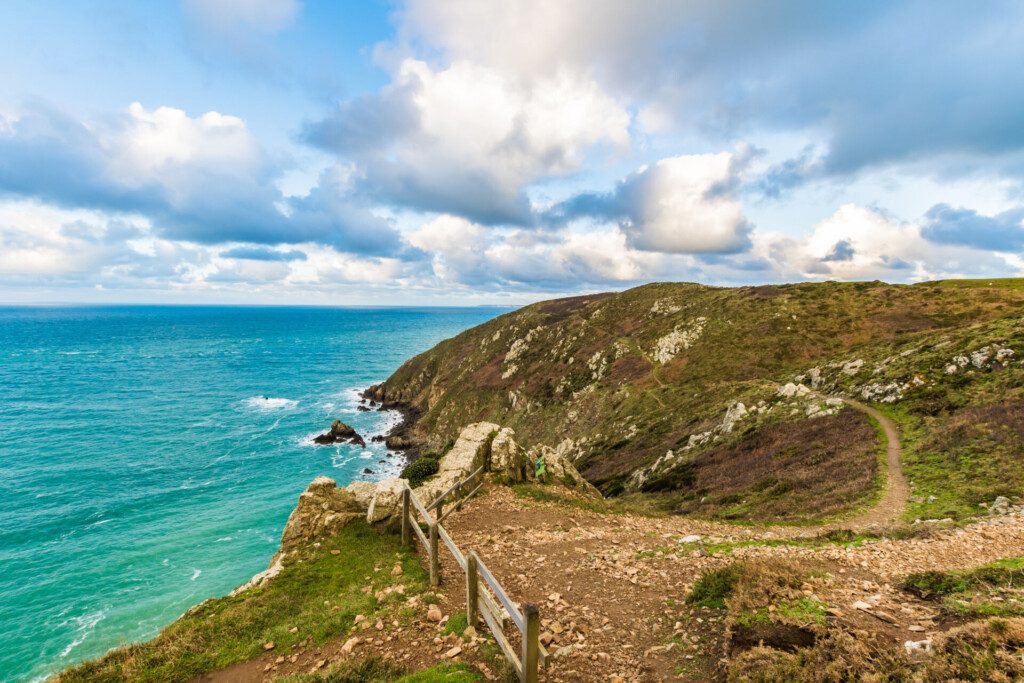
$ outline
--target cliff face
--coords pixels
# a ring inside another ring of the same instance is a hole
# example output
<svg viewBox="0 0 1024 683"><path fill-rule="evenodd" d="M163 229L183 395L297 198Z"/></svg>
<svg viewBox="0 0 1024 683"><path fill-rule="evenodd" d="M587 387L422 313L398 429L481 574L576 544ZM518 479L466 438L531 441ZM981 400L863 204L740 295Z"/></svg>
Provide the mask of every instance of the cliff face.
<svg viewBox="0 0 1024 683"><path fill-rule="evenodd" d="M811 489L812 496L827 490L830 477L860 482L840 494L839 507L869 493L875 469L870 423L864 416L826 398L845 394L880 403L936 401L940 414L952 386L946 368L956 356L974 353L987 344L1004 354L997 369L1010 367L1024 355L1017 323L1024 312L1024 287L1010 283L933 283L903 287L876 283L830 283L717 289L695 284L653 284L624 292L542 302L505 315L444 342L409 361L367 395L386 404L407 406L419 415L411 434L426 452L444 452L464 425L483 420L512 427L523 446L556 448L606 493L682 491L695 501L710 494L742 498L761 487L783 489L804 483L812 469L824 488ZM778 464L737 489L717 486L723 472L747 470L767 457ZM792 454L795 444L820 443L823 447ZM973 369L979 375L993 371L987 366Z"/></svg>

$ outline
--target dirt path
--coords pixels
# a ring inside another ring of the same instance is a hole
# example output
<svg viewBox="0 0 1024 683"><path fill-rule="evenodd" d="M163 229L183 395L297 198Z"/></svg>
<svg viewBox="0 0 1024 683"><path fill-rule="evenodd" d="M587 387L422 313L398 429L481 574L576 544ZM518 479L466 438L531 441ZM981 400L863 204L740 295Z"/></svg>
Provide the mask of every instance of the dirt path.
<svg viewBox="0 0 1024 683"><path fill-rule="evenodd" d="M553 637L549 648L554 655L544 681L656 681L717 679L724 645L724 625L718 612L690 609L684 602L694 582L705 572L739 560L786 560L822 567L834 578L819 596L860 628L884 634L895 643L926 637L952 626L937 615L934 604L921 601L897 588L899 578L914 571L968 567L1019 554L1024 546L1024 518L998 518L960 529L937 532L929 538L871 541L855 547L833 544L818 546L774 545L797 529L745 528L674 517L652 518L597 513L565 505L523 499L505 487L494 487L445 522L459 546L476 551L517 602L535 602L541 607L542 631ZM460 574L452 561L446 559L443 572L456 599L449 609L461 610ZM872 600L879 611L896 616L892 624L852 608L854 602ZM730 550L707 553L694 546L714 547L725 542L735 544ZM882 513L870 520L888 520Z"/></svg>
<svg viewBox="0 0 1024 683"><path fill-rule="evenodd" d="M780 545L781 539L808 536L807 527L743 527L679 517L645 517L595 512L582 506L526 499L505 486L491 485L448 518L444 525L463 551L475 550L516 603L538 603L551 661L541 680L553 683L698 681L721 680L726 638L722 612L689 607L685 599L701 574L737 561L783 560L823 570L830 578L814 591L850 629L901 644L942 632L956 623L939 614L934 603L922 601L898 589L899 578L914 571L965 568L1021 554L1024 543L1024 517L1012 516L994 518L962 528L936 531L924 538L872 540L859 545ZM272 654L200 678L203 682L232 683L268 681L276 675L317 670L321 664L378 654L419 669L450 658L446 653L459 642L441 632L442 625L428 620L421 602L412 620L358 633L372 635L351 654L342 649L350 633L319 646L296 652L296 658L276 665ZM464 576L449 554L442 550L442 583L437 597L445 617L465 611ZM455 659L486 667L474 645L465 643ZM853 607L867 601L886 621ZM497 672L487 668L491 681Z"/></svg>
<svg viewBox="0 0 1024 683"><path fill-rule="evenodd" d="M891 527L898 523L907 506L909 495L909 487L903 472L901 463L902 451L898 429L892 421L876 409L849 398L843 397L844 402L851 407L870 416L881 425L886 439L886 474L885 489L882 497L875 506L861 514L840 522L824 525L827 528L849 528L856 531Z"/></svg>

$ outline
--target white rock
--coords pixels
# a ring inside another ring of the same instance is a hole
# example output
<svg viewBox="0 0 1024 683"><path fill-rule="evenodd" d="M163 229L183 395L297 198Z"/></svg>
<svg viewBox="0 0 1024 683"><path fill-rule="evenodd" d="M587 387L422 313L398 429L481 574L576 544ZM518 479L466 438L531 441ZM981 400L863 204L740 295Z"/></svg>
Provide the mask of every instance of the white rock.
<svg viewBox="0 0 1024 683"><path fill-rule="evenodd" d="M392 478L377 482L375 493L367 509L367 522L372 523L384 520L398 513L400 509L402 497L402 492L409 481L399 478Z"/></svg>

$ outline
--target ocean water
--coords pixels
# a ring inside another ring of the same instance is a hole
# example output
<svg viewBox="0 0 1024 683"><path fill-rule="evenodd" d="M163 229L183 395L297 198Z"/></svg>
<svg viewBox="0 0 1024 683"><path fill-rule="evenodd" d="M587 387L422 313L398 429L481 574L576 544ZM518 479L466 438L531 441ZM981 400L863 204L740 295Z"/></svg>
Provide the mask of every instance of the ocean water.
<svg viewBox="0 0 1024 683"><path fill-rule="evenodd" d="M121 644L148 638L200 600L226 593L266 567L298 495L313 477L323 474L344 482L391 476L403 463L368 437L389 430L397 414L356 411L358 390L385 378L407 358L502 312L498 309L376 309L204 307L55 307L0 309L0 681L31 681ZM325 430L334 417L350 423L367 438L368 447L311 445L311 437Z"/></svg>

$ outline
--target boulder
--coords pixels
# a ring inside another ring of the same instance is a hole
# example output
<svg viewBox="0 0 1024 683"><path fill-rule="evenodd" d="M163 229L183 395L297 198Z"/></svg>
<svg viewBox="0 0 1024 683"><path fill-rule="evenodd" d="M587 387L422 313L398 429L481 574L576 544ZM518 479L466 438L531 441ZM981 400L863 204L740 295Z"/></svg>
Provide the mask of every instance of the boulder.
<svg viewBox="0 0 1024 683"><path fill-rule="evenodd" d="M1011 504L1010 500L1004 496L998 496L989 508L990 514L997 515L1005 515L1009 513Z"/></svg>
<svg viewBox="0 0 1024 683"><path fill-rule="evenodd" d="M410 448L413 444L402 435L395 434L386 437L384 441L387 448L393 450L404 450Z"/></svg>
<svg viewBox="0 0 1024 683"><path fill-rule="evenodd" d="M372 501L377 489L377 482L361 481L354 481L344 488L345 490L353 495L360 506L361 509L367 509Z"/></svg>
<svg viewBox="0 0 1024 683"><path fill-rule="evenodd" d="M514 431L507 427L501 429L492 441L490 449L490 470L494 473L502 476L511 481L523 481L530 477L532 470L532 465L526 453L514 440Z"/></svg>
<svg viewBox="0 0 1024 683"><path fill-rule="evenodd" d="M348 442L361 446L365 446L365 440L351 427L339 420L334 420L329 431L314 437L313 441L317 444L324 445Z"/></svg>
<svg viewBox="0 0 1024 683"><path fill-rule="evenodd" d="M453 446L439 461L439 470L434 476L416 489L416 493L425 504L429 504L440 494L487 462L493 437L499 432L501 426L491 423L482 422L469 425L464 428Z"/></svg>
<svg viewBox="0 0 1024 683"><path fill-rule="evenodd" d="M390 478L376 483L375 493L367 509L366 516L367 522L374 523L383 521L400 513L402 496L402 492L409 481L399 478Z"/></svg>
<svg viewBox="0 0 1024 683"><path fill-rule="evenodd" d="M289 517L282 536L282 550L294 544L330 536L354 519L361 517L363 509L353 494L346 490L337 488L335 480L319 475L299 497L298 504Z"/></svg>
<svg viewBox="0 0 1024 683"><path fill-rule="evenodd" d="M545 460L546 476L548 481L561 484L570 488L577 489L584 493L600 496L600 492L582 477L570 460L569 453L574 444L572 440L566 439L555 448L546 445L535 447L530 451L529 458L532 468L538 457L543 454ZM534 471L531 469L531 479Z"/></svg>

